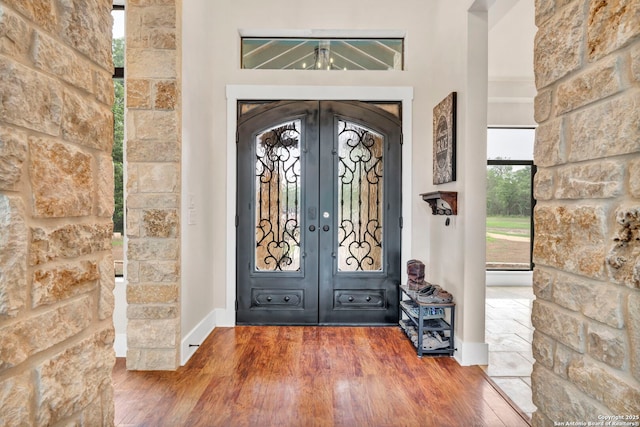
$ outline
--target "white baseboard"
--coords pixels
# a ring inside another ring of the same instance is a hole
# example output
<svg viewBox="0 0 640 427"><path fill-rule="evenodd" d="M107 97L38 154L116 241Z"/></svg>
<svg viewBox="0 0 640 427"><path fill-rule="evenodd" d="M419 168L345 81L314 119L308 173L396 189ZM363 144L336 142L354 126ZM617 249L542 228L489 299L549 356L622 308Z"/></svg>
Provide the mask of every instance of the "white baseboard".
<svg viewBox="0 0 640 427"><path fill-rule="evenodd" d="M116 357L126 357L127 351L127 334L125 333L117 333L119 334L115 334L114 347L113 345L116 355Z"/></svg>
<svg viewBox="0 0 640 427"><path fill-rule="evenodd" d="M223 327L234 327L236 324L236 314L235 310L223 309L215 309L216 317L216 322L217 320L216 326Z"/></svg>
<svg viewBox="0 0 640 427"><path fill-rule="evenodd" d="M532 271L486 271L486 286L532 286L533 280L532 275Z"/></svg>
<svg viewBox="0 0 640 427"><path fill-rule="evenodd" d="M188 333L184 337L181 342L181 366L184 366L191 357L216 326L216 310L211 312L204 318Z"/></svg>
<svg viewBox="0 0 640 427"><path fill-rule="evenodd" d="M454 354L454 357L461 366L488 365L488 352L489 348L487 343L482 343L464 342L455 337L455 345L457 350Z"/></svg>

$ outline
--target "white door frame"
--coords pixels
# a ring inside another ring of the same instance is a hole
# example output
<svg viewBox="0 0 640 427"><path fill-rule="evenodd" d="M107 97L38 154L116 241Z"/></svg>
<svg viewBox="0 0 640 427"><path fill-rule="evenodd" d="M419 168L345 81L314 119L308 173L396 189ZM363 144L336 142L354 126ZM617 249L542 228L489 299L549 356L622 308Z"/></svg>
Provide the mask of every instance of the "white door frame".
<svg viewBox="0 0 640 427"><path fill-rule="evenodd" d="M403 134L402 157L403 161L402 174L402 214L403 220L401 258L403 264L408 260L407 256L411 253L412 237L412 222L411 207L414 196L412 189L412 170L410 161L412 152L412 109L413 87L370 87L348 86L293 86L251 85L226 85L227 105L227 119L226 230L226 301L225 308L216 310L216 326L235 326L236 276L236 229L235 225L237 181L236 140L237 118L237 103L241 100L347 100L370 101L396 101L402 103L402 130ZM402 282L406 281L406 272L403 271Z"/></svg>

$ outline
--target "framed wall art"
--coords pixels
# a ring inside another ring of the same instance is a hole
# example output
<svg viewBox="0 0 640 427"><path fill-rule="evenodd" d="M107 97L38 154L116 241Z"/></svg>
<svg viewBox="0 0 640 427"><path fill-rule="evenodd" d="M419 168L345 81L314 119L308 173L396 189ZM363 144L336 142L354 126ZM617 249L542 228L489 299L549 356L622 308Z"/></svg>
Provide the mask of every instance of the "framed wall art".
<svg viewBox="0 0 640 427"><path fill-rule="evenodd" d="M440 184L451 182L456 180L456 92L452 92L437 105L433 109L433 184Z"/></svg>

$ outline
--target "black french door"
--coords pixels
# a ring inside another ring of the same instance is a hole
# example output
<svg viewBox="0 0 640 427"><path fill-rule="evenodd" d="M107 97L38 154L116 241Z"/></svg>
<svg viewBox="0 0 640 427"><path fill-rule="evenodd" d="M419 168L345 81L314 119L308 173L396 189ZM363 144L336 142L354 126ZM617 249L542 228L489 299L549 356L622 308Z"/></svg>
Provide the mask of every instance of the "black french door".
<svg viewBox="0 0 640 427"><path fill-rule="evenodd" d="M257 105L242 102L239 106L237 157L237 324L396 324L398 319L397 286L400 280L401 177L401 126L398 118L377 106L360 102L316 101L283 101Z"/></svg>

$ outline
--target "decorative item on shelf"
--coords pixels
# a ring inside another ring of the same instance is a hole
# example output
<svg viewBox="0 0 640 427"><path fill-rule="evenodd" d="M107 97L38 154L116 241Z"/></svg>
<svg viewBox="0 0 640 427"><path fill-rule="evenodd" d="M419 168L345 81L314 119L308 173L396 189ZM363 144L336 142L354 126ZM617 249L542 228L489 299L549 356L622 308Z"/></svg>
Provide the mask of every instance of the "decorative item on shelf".
<svg viewBox="0 0 640 427"><path fill-rule="evenodd" d="M451 191L436 191L434 192L424 193L420 194L424 201L430 205L433 215L457 215L457 192Z"/></svg>
<svg viewBox="0 0 640 427"><path fill-rule="evenodd" d="M428 285L427 284L424 279L426 266L422 261L416 259L412 259L407 262L407 267L406 267L408 279L407 285L410 290L415 291L419 290Z"/></svg>
<svg viewBox="0 0 640 427"><path fill-rule="evenodd" d="M452 92L437 105L433 110L433 182L435 185L455 181L456 179L456 92Z"/></svg>

